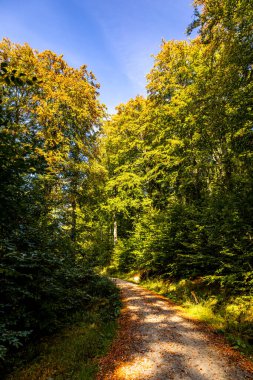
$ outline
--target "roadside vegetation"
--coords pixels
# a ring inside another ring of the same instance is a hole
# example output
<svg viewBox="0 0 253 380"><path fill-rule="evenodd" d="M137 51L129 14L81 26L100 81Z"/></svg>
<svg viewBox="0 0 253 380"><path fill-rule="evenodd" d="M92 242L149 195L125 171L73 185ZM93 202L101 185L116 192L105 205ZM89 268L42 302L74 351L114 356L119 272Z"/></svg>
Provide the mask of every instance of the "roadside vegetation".
<svg viewBox="0 0 253 380"><path fill-rule="evenodd" d="M28 347L25 352L26 362L5 379L10 380L47 380L51 378L58 380L72 379L75 380L91 380L95 378L98 368L98 358L106 354L115 335L117 328L116 320L103 309L97 310L91 310L87 313L79 313L79 322L73 323L69 326L58 331L56 335L42 339L36 347L33 345ZM119 311L119 305L114 308L115 316Z"/></svg>

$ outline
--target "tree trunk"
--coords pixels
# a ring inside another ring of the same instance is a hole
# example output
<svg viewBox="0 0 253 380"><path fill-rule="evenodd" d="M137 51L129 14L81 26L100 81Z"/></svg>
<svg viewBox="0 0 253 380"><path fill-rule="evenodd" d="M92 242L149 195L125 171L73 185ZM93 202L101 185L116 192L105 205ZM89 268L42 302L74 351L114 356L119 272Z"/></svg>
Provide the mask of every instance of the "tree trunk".
<svg viewBox="0 0 253 380"><path fill-rule="evenodd" d="M71 229L71 240L74 241L76 240L76 200L74 199L71 204L72 204L72 212Z"/></svg>
<svg viewBox="0 0 253 380"><path fill-rule="evenodd" d="M117 224L116 217L114 214L114 226L113 230L114 244L115 246L117 243L118 238L117 233Z"/></svg>

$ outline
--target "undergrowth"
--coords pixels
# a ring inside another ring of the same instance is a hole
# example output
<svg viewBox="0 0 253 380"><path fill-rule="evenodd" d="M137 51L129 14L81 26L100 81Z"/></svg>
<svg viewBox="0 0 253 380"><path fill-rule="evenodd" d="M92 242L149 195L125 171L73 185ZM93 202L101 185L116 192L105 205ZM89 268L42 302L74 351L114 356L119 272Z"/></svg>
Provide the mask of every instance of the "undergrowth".
<svg viewBox="0 0 253 380"><path fill-rule="evenodd" d="M108 299L100 297L89 310L84 310L76 314L70 324L64 328L60 329L56 334L43 338L38 342L34 342L26 346L24 350L21 354L20 360L15 357L16 369L4 378L7 380L90 380L94 379L98 369L98 359L106 353L112 341L117 329L117 317L120 311L120 307L119 292L112 283L115 293Z"/></svg>

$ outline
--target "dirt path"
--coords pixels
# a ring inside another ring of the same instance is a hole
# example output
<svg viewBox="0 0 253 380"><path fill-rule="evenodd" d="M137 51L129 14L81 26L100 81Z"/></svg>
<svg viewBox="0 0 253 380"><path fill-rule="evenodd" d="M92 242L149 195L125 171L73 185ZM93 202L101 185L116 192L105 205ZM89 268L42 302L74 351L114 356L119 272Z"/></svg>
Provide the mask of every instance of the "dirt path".
<svg viewBox="0 0 253 380"><path fill-rule="evenodd" d="M120 329L118 337L115 341L109 354L101 360L100 371L96 380L163 380L167 379L180 380L230 380L253 379L253 373L248 362L238 353L228 347L219 336L203 328L202 324L195 323L181 316L176 306L171 304L167 299L132 283L116 279L116 283L121 289L124 307L120 320Z"/></svg>

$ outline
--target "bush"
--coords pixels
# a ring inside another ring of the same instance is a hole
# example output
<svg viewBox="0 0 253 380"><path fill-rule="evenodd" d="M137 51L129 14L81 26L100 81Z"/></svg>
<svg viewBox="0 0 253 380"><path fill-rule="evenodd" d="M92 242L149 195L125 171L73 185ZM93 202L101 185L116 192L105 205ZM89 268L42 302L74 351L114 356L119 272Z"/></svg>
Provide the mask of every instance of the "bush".
<svg viewBox="0 0 253 380"><path fill-rule="evenodd" d="M108 280L97 275L90 269L84 266L81 261L77 261L69 255L62 257L55 253L27 252L22 254L12 249L2 257L0 269L2 274L0 282L0 297L1 301L0 310L1 315L0 332L0 356L3 368L6 364L11 365L10 359L18 350L22 346L31 340L35 340L42 336L55 331L71 320L76 312L85 311L93 307L104 308L105 319L114 317L118 301L118 295L113 284Z"/></svg>

